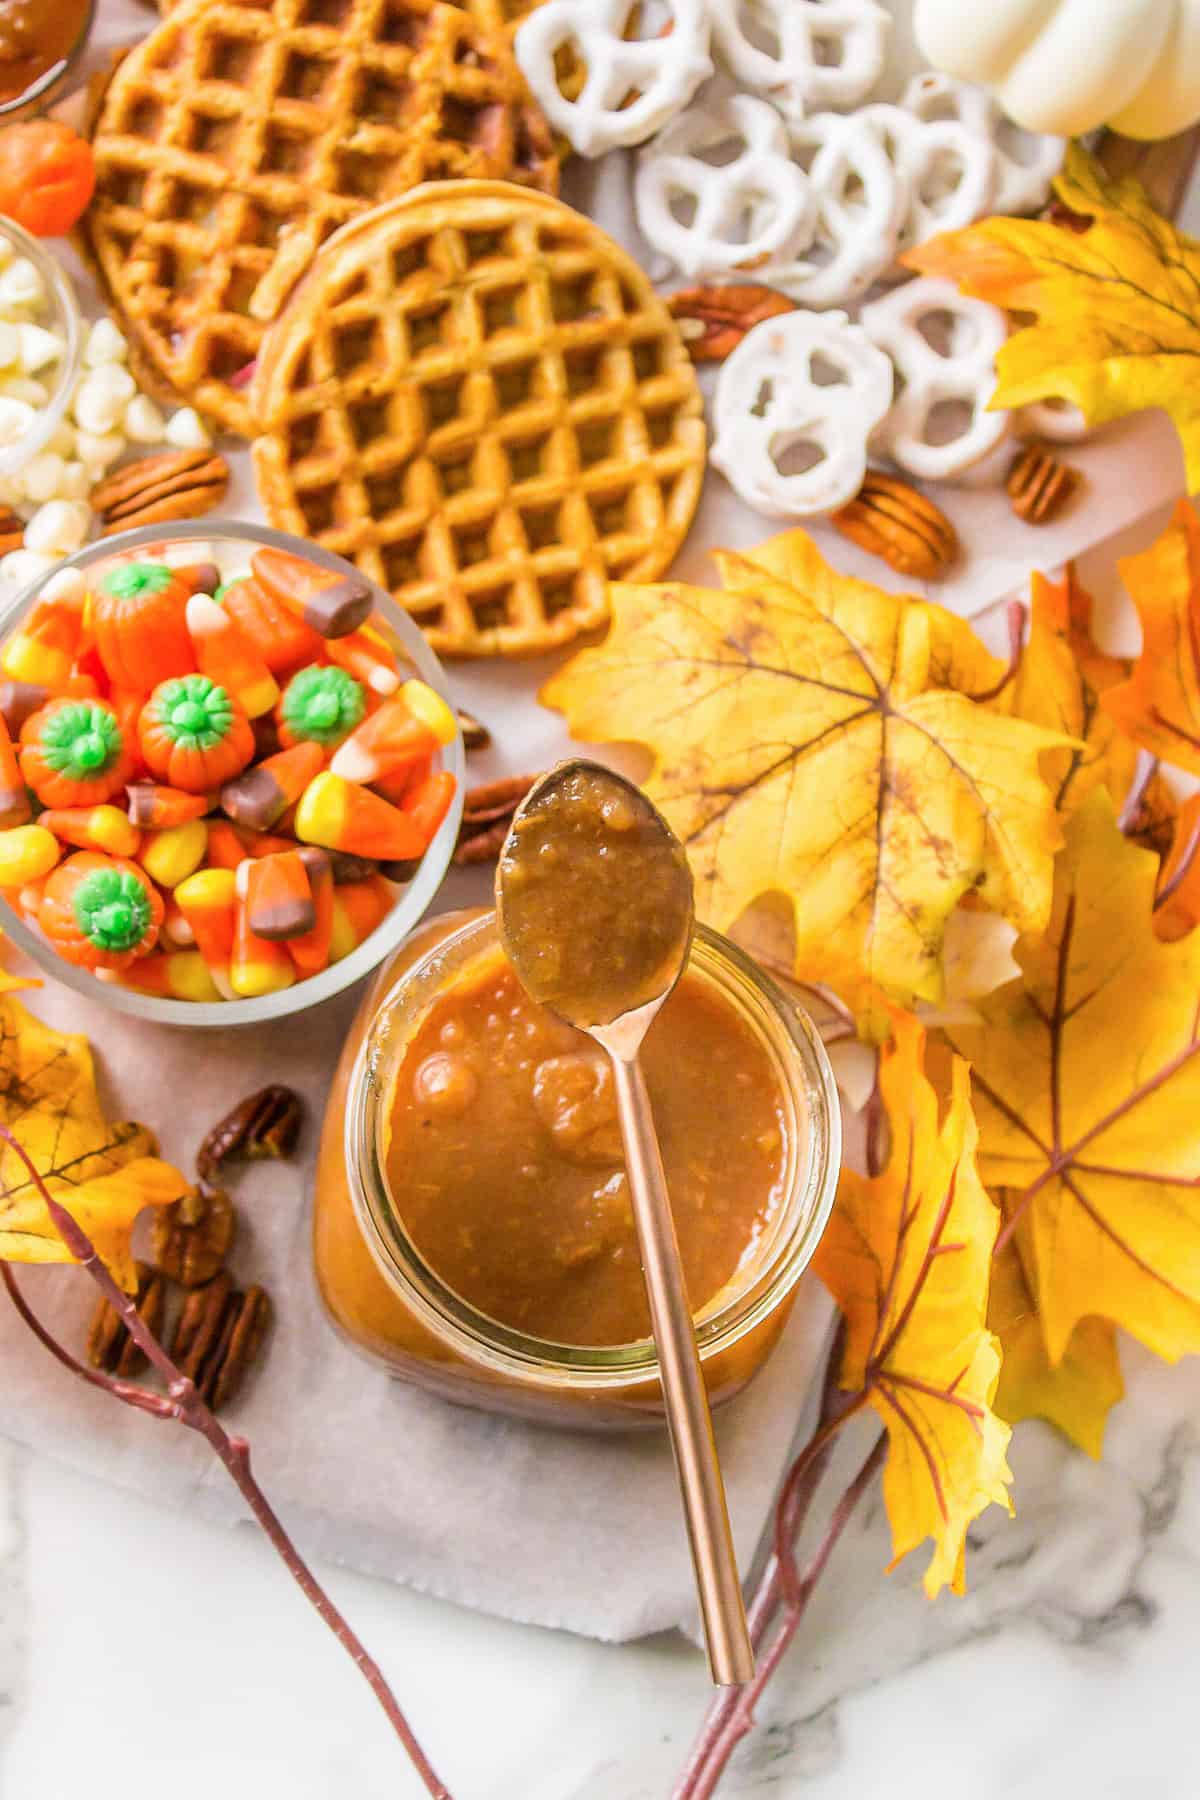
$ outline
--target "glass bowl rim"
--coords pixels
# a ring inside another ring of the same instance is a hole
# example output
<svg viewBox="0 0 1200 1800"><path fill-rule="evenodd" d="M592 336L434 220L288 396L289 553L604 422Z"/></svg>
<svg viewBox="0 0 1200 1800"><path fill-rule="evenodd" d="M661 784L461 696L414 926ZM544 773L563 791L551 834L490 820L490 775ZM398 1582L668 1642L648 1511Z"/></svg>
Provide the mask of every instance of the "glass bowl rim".
<svg viewBox="0 0 1200 1800"><path fill-rule="evenodd" d="M197 1002L143 994L63 961L22 919L0 890L0 924L11 940L49 976L79 993L146 1022L206 1029L256 1024L308 1010L337 995L372 973L427 913L447 872L457 837L465 791L465 755L461 731L442 752L443 765L457 777L454 800L418 870L389 913L357 948L319 973L273 994L230 1000ZM0 642L37 599L45 582L64 568L84 568L145 544L216 543L224 539L290 551L338 574L366 581L378 606L419 676L444 696L447 686L442 666L417 626L389 595L348 561L321 547L267 526L210 518L144 526L92 542L50 571L38 576L0 609Z"/></svg>
<svg viewBox="0 0 1200 1800"><path fill-rule="evenodd" d="M57 366L57 381L49 399L25 434L14 443L0 451L0 477L14 475L45 446L64 419L82 365L84 344L84 316L70 275L44 243L11 218L0 216L0 232L13 243L18 255L27 257L34 265L48 289L59 314L66 342ZM14 599L24 598L24 588Z"/></svg>

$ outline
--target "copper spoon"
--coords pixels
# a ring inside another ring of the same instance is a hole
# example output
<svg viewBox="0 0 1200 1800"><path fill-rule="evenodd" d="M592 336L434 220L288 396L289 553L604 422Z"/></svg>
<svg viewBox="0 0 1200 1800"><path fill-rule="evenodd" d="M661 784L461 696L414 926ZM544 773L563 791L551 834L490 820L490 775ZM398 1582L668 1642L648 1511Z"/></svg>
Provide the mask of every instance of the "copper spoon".
<svg viewBox="0 0 1200 1800"><path fill-rule="evenodd" d="M530 996L594 1039L610 1059L653 1333L714 1684L734 1686L752 1679L754 1663L718 1457L662 1162L639 1054L647 1031L687 965L693 926L692 880L682 848L656 809L632 783L597 764L574 758L537 781L518 810L498 861L496 895L502 941L513 968Z"/></svg>

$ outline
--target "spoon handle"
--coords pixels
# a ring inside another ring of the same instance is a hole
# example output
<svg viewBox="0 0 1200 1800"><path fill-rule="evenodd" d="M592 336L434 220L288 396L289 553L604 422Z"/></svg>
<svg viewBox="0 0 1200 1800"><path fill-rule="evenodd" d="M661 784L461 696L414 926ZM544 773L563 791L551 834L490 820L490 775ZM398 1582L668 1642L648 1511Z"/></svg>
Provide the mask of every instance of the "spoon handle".
<svg viewBox="0 0 1200 1800"><path fill-rule="evenodd" d="M629 1060L612 1054L618 1110L668 1422L677 1468L713 1682L720 1686L748 1682L754 1674L754 1655L748 1632L723 1483L663 1167L645 1081L636 1056Z"/></svg>

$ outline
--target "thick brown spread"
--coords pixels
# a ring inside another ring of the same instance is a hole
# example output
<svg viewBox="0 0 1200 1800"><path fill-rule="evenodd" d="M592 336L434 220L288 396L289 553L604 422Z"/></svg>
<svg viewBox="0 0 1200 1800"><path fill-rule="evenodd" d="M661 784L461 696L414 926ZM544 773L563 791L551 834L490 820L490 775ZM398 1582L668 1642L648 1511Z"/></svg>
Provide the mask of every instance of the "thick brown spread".
<svg viewBox="0 0 1200 1800"><path fill-rule="evenodd" d="M75 49L87 24L89 8L86 0L0 0L0 104L11 102L26 94L49 73L65 62Z"/></svg>
<svg viewBox="0 0 1200 1800"><path fill-rule="evenodd" d="M684 959L691 923L691 878L684 852L650 807L623 779L585 765L554 779L523 808L502 855L496 883L505 938L526 987L538 1001L581 1025L606 1024L663 994Z"/></svg>
<svg viewBox="0 0 1200 1800"><path fill-rule="evenodd" d="M387 1169L393 1203L419 1251L436 1274L474 1307L507 1325L563 1344L608 1345L632 1342L650 1331L608 1059L594 1043L530 1000L500 950L492 949L433 1000L406 1049L395 1078ZM780 1201L786 1160L785 1117L779 1081L764 1045L709 983L686 974L649 1031L642 1055L670 1190L690 1301L699 1312L732 1277L764 1231Z"/></svg>

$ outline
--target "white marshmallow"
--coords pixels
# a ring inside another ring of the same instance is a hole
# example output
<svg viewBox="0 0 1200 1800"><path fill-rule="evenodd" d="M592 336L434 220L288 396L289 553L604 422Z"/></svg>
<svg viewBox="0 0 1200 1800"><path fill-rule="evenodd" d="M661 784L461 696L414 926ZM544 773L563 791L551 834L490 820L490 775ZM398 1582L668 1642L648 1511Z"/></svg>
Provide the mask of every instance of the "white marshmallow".
<svg viewBox="0 0 1200 1800"><path fill-rule="evenodd" d="M73 601L81 598L86 585L82 571L72 568L63 568L55 571L48 579L42 592L47 599L55 601Z"/></svg>
<svg viewBox="0 0 1200 1800"><path fill-rule="evenodd" d="M44 451L29 459L22 472L21 479L26 497L31 501L40 504L58 497L66 464L62 457L53 452Z"/></svg>
<svg viewBox="0 0 1200 1800"><path fill-rule="evenodd" d="M24 502L24 494L22 486L16 477L10 478L0 478L0 505L12 508L19 506Z"/></svg>
<svg viewBox="0 0 1200 1800"><path fill-rule="evenodd" d="M21 350L20 330L17 326L7 321L0 321L0 368L9 369L17 363Z"/></svg>
<svg viewBox="0 0 1200 1800"><path fill-rule="evenodd" d="M64 463L63 471L58 488L58 497L66 500L81 501L87 500L93 485L93 478L86 465L80 461L72 460Z"/></svg>
<svg viewBox="0 0 1200 1800"><path fill-rule="evenodd" d="M126 362L128 354L128 342L110 318L104 317L95 322L89 331L84 350L84 362L90 368L95 368L108 364Z"/></svg>
<svg viewBox="0 0 1200 1800"><path fill-rule="evenodd" d="M212 439L202 420L194 408L184 407L175 412L166 422L164 433L165 441L177 449L205 449L211 446Z"/></svg>
<svg viewBox="0 0 1200 1800"><path fill-rule="evenodd" d="M69 422L64 420L57 427L43 448L69 460L74 456L76 445L76 430Z"/></svg>
<svg viewBox="0 0 1200 1800"><path fill-rule="evenodd" d="M0 309L35 307L44 301L44 288L41 276L33 262L28 257L17 257L0 275Z"/></svg>
<svg viewBox="0 0 1200 1800"><path fill-rule="evenodd" d="M91 522L91 510L84 502L54 499L41 506L26 524L24 537L26 549L38 552L68 555L82 547L87 538Z"/></svg>
<svg viewBox="0 0 1200 1800"><path fill-rule="evenodd" d="M76 421L82 430L99 435L111 432L121 419L128 404L136 392L136 384L128 370L116 363L107 363L87 374L79 384L74 397L73 408Z"/></svg>
<svg viewBox="0 0 1200 1800"><path fill-rule="evenodd" d="M37 409L45 406L49 399L49 391L44 384L29 376L16 374L12 374L0 378L0 394L25 403Z"/></svg>
<svg viewBox="0 0 1200 1800"><path fill-rule="evenodd" d="M10 553L0 559L0 581L9 591L20 588L55 569L60 559L57 555L34 551L27 547Z"/></svg>
<svg viewBox="0 0 1200 1800"><path fill-rule="evenodd" d="M36 375L38 371L60 360L64 350L64 342L61 336L37 324L25 322L18 326L20 345L19 354L20 366L27 375Z"/></svg>
<svg viewBox="0 0 1200 1800"><path fill-rule="evenodd" d="M25 401L6 395L0 395L0 449L14 445L29 431L36 418L35 409Z"/></svg>
<svg viewBox="0 0 1200 1800"><path fill-rule="evenodd" d="M148 397L139 393L129 403L123 416L122 428L127 438L133 443L148 444L159 444L165 439L165 424L162 414L154 402Z"/></svg>
<svg viewBox="0 0 1200 1800"><path fill-rule="evenodd" d="M124 451L126 444L123 435L117 432L96 433L80 430L76 434L76 453L79 460L89 469L102 473L110 467Z"/></svg>

